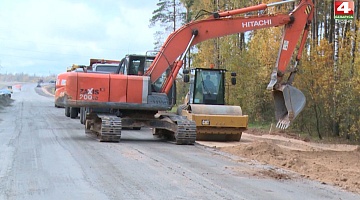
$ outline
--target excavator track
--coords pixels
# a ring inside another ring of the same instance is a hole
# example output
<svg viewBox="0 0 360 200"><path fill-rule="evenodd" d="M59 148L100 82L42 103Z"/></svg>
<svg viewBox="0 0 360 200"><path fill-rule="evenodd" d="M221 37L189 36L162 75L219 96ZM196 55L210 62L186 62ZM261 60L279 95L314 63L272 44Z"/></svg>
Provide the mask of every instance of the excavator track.
<svg viewBox="0 0 360 200"><path fill-rule="evenodd" d="M185 117L179 116L171 116L170 119L175 122L176 122L177 126L177 130L174 133L175 140L176 144L194 144L196 139L196 125L194 121L189 120Z"/></svg>
<svg viewBox="0 0 360 200"><path fill-rule="evenodd" d="M97 117L101 119L101 126L98 131L95 131L94 129L90 131L85 128L86 135L87 134L95 134L99 142L119 142L121 137L121 131L122 127L121 122L121 118L111 115L98 115Z"/></svg>
<svg viewBox="0 0 360 200"><path fill-rule="evenodd" d="M102 121L101 126L101 130L99 134L99 141L102 142L119 142L121 137L121 131L122 127L121 122L121 118L111 115L98 115L99 119L100 117Z"/></svg>

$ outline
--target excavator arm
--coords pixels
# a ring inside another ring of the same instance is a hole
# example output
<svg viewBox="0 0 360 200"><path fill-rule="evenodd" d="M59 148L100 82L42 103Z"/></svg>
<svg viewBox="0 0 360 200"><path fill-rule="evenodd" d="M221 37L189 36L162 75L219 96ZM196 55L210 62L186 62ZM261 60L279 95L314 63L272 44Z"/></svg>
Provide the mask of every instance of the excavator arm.
<svg viewBox="0 0 360 200"><path fill-rule="evenodd" d="M300 3L290 15L294 18L293 22L285 25L282 42L280 47L276 64L271 75L271 79L267 88L268 90L272 90L275 106L275 116L278 121L276 127L283 129L288 128L290 124L303 109L305 107L306 99L303 93L292 85L295 75L298 70L297 66L303 52L313 16L313 5L311 1L304 4ZM289 67L289 64L296 48L298 42L300 42L295 60L295 63L293 67ZM291 73L286 80L283 80L284 76L287 71Z"/></svg>
<svg viewBox="0 0 360 200"><path fill-rule="evenodd" d="M271 74L268 89L273 91L275 103L276 117L278 121L277 127L285 129L303 108L305 104L305 98L302 92L291 86L295 74L297 70L297 63L300 59L305 44L311 21L313 17L313 5L312 0L301 0L292 12L288 14L256 15L252 16L237 16L240 14L244 14L249 12L265 10L269 7L291 2L295 0L289 0L268 4L263 4L224 12L216 13L206 19L188 23L171 34L164 43L145 75L150 76L150 80L153 84L166 70L171 69L160 91L168 94L178 73L183 64L183 59L185 54L191 46L210 39L219 37L253 30L280 26L284 26L284 31L281 45L276 64ZM299 41L300 43L296 59L295 66L290 69L289 64ZM285 83L283 79L286 72L290 71L290 75Z"/></svg>
<svg viewBox="0 0 360 200"><path fill-rule="evenodd" d="M173 68L176 66L176 63L182 60L177 60L181 54L185 53L188 47L190 47L207 40L224 36L253 30L278 26L287 24L291 21L291 17L287 14L277 14L272 16L264 15L266 16L244 17L227 17L213 18L191 22L178 29L170 35L162 46L155 59L150 67L145 74L151 77L151 82L155 82L169 66Z"/></svg>

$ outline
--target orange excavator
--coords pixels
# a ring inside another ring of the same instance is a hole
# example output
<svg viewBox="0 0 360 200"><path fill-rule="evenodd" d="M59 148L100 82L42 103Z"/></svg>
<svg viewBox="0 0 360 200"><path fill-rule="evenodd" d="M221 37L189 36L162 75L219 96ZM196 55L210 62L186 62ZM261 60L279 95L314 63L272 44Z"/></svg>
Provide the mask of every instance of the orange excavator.
<svg viewBox="0 0 360 200"><path fill-rule="evenodd" d="M301 91L291 86L298 68L298 63L305 45L313 15L314 6L311 0L301 0L289 14L279 13L265 14L268 7L279 5L296 1L289 0L267 4L263 4L222 12L213 13L206 19L194 21L186 24L169 35L149 67L145 64L147 59L146 55L140 58L138 62L134 62L130 57L121 61L116 74L71 73L67 78L65 94L65 102L66 106L85 108L85 132L96 136L101 141L119 141L121 136L121 127L134 127L145 126L152 127L154 135L169 137L173 138L177 144L194 144L196 137L196 124L184 116L163 112L171 109L174 103L173 99L176 92L174 83L178 73L182 66L184 57L189 48L203 41L210 39L232 34L270 27L284 26L284 32L276 64L271 74L267 89L272 91L275 103L275 116L278 121L277 127L285 130L305 106L305 96ZM288 67L296 48L298 48L294 66ZM133 69L144 70L144 75L135 74ZM108 110L104 113L92 111L100 108ZM256 15L249 15L250 12L256 12Z"/></svg>

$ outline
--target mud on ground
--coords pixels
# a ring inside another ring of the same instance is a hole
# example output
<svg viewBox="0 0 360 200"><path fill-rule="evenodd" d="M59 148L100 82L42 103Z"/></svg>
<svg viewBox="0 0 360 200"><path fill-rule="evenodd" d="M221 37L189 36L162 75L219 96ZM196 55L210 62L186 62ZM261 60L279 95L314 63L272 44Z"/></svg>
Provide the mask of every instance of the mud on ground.
<svg viewBox="0 0 360 200"><path fill-rule="evenodd" d="M248 160L254 160L264 164L268 164L276 167L280 169L284 169L296 172L303 177L319 181L324 184L334 185L353 192L360 193L360 146L356 145L336 144L325 144L302 139L296 135L282 134L278 132L274 134L270 134L256 129L250 129L248 133L244 133L240 142L230 142L226 143L214 142L198 142L201 144L214 147L228 153L239 156ZM277 170L270 169L258 172L255 176L266 176L278 179L288 179L292 178L285 173L281 173Z"/></svg>

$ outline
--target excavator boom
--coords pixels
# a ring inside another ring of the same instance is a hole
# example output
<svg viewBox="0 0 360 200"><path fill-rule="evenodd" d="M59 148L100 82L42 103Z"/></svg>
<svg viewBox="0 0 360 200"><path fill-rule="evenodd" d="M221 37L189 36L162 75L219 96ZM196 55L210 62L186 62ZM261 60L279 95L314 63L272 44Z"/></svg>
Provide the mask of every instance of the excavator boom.
<svg viewBox="0 0 360 200"><path fill-rule="evenodd" d="M265 28L273 27L287 24L291 21L290 16L286 14L276 14L278 15L267 16L251 17L243 18L245 17L223 18L216 18L202 20L189 23L176 31L169 36L161 48L150 68L144 74L150 76L151 82L155 82L169 66L175 66L175 62L179 56L185 52L186 48L194 33L198 33L190 45L193 46L201 42L211 39L242 32ZM172 64L168 62L172 60Z"/></svg>

